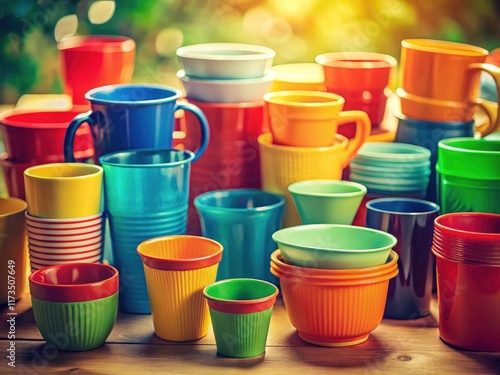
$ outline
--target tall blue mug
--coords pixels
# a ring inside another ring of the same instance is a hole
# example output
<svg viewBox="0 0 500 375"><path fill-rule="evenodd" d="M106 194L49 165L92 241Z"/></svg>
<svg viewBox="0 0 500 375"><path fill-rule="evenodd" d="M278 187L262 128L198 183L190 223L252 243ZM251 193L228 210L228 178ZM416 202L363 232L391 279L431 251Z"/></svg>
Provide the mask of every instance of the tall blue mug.
<svg viewBox="0 0 500 375"><path fill-rule="evenodd" d="M195 156L193 161L197 160L206 150L209 140L209 129L208 122L202 110L194 104L177 100L183 95L179 89L161 85L141 84L121 84L99 87L88 91L84 97L91 102L91 110L75 117L70 124L66 132L64 142L64 156L66 162L75 162L73 144L76 132L81 124L86 123L90 124L95 151L95 160L106 154L118 151L149 148L156 149L172 149L175 120L175 111L184 110L192 112L199 121L201 132L201 139L198 147L194 152Z"/></svg>

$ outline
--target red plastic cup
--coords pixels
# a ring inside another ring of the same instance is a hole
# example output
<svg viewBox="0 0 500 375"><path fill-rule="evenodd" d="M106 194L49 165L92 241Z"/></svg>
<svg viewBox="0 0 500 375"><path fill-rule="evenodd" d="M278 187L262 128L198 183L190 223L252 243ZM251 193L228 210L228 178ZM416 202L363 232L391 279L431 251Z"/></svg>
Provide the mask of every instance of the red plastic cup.
<svg viewBox="0 0 500 375"><path fill-rule="evenodd" d="M60 56L60 66L63 84L65 93L72 97L73 104L90 105L85 97L85 93L91 89L107 85L131 83L134 68L136 44L132 39L122 36L91 35L65 38L57 42Z"/></svg>

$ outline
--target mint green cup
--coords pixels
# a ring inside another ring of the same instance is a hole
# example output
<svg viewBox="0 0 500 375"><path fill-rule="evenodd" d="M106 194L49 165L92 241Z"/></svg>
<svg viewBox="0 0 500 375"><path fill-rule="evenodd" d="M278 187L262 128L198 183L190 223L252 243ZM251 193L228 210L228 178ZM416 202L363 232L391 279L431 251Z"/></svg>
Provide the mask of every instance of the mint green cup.
<svg viewBox="0 0 500 375"><path fill-rule="evenodd" d="M42 336L47 343L56 346L59 350L66 351L85 351L97 348L105 343L114 326L117 317L118 309L118 292L108 297L100 299L82 302L52 302L42 300L32 297L32 308L36 324Z"/></svg>
<svg viewBox="0 0 500 375"><path fill-rule="evenodd" d="M257 279L241 278L239 279L228 279L217 282L204 288L203 293L208 303L218 353L226 357L241 358L255 357L265 353L267 339L273 307L279 290L271 283Z"/></svg>
<svg viewBox="0 0 500 375"><path fill-rule="evenodd" d="M367 188L361 184L353 182L340 180L304 180L306 181L295 182L288 186L288 190L292 196L300 216L302 224L352 224L354 218L363 199L367 192Z"/></svg>

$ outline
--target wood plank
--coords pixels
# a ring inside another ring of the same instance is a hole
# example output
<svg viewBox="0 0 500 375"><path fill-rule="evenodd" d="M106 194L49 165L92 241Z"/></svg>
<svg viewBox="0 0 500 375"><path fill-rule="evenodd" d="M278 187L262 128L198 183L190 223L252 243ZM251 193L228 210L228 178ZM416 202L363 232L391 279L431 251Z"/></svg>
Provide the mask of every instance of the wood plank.
<svg viewBox="0 0 500 375"><path fill-rule="evenodd" d="M443 351L410 349L382 352L378 350L364 348L360 346L348 348L297 347L268 347L264 356L246 359L236 359L223 357L217 354L214 345L190 345L112 344L108 343L101 347L89 352L62 352L36 341L17 341L16 370L7 367L5 373L28 374L66 373L99 374L118 373L122 375L129 374L167 373L182 374L237 374L251 370L253 374L288 374L292 373L311 374L331 374L338 370L346 374L391 374L395 373L414 374L434 373L439 374L474 373L484 374L497 373L500 368L500 358L499 354L473 353L463 353L444 346Z"/></svg>

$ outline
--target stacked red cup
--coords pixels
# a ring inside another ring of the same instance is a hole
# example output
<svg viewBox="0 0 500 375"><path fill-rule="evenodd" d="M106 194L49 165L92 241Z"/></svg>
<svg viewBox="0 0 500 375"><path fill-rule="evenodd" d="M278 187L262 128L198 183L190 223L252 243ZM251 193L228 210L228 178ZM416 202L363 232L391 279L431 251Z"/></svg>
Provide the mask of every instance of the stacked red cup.
<svg viewBox="0 0 500 375"><path fill-rule="evenodd" d="M442 214L435 221L435 225L432 251L436 255L440 337L446 342L454 346L471 350L500 352L500 326L497 321L500 314L500 214L480 213L459 213Z"/></svg>
<svg viewBox="0 0 500 375"><path fill-rule="evenodd" d="M268 130L264 106L263 95L270 90L275 74L270 69L276 52L263 46L231 43L209 43L183 47L177 50L177 56L184 69L178 72L178 77L182 80L186 93L186 99L200 108L207 118L211 134L208 148L198 161L192 165L189 196L188 233L201 234L200 223L192 201L199 195L212 190L243 188L261 188L259 151L257 137ZM187 136L178 142L188 149L193 149L199 143L200 133L196 118L191 113L186 113L182 131Z"/></svg>

